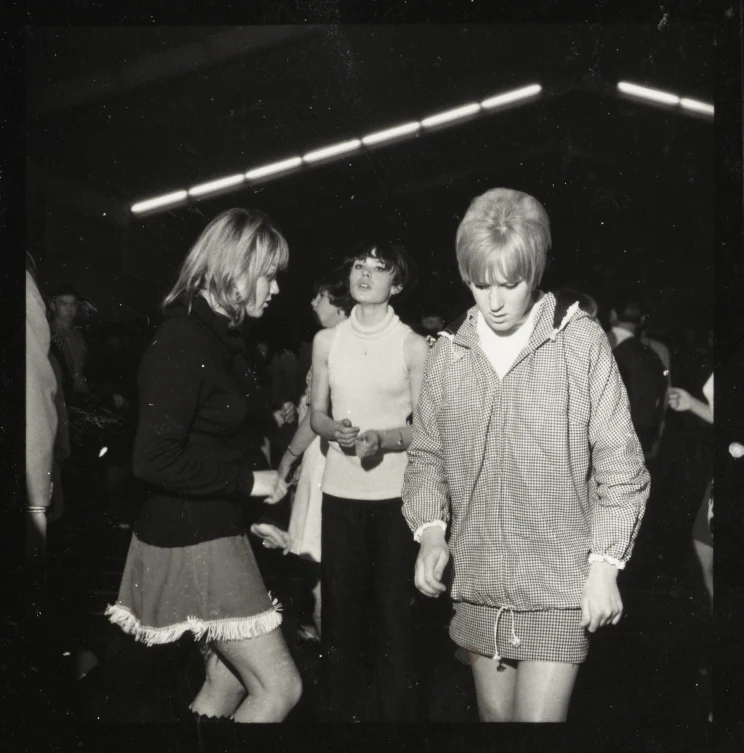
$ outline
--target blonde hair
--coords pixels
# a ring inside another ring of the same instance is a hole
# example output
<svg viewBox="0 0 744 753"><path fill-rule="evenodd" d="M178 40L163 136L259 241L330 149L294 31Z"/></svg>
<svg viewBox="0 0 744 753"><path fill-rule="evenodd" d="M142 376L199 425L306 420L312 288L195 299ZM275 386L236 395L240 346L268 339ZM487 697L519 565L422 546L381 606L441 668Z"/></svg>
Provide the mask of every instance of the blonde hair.
<svg viewBox="0 0 744 753"><path fill-rule="evenodd" d="M486 192L472 201L458 228L456 238L456 251L459 270L464 282L476 284L493 284L497 273L505 282L514 283L525 280L533 291L539 285L543 275L551 245L550 222L544 207L530 195L519 191L503 188L496 188Z"/></svg>
<svg viewBox="0 0 744 753"><path fill-rule="evenodd" d="M285 239L266 214L257 210L234 208L221 213L210 222L193 245L182 265L176 283L163 301L163 309L181 296L190 310L195 297L203 292L208 292L213 301L224 310L233 325L239 325L244 319L246 306L254 303L256 282L274 266L279 270L286 268L289 257L288 245ZM247 279L250 293L246 300L241 297L237 283L242 277Z"/></svg>

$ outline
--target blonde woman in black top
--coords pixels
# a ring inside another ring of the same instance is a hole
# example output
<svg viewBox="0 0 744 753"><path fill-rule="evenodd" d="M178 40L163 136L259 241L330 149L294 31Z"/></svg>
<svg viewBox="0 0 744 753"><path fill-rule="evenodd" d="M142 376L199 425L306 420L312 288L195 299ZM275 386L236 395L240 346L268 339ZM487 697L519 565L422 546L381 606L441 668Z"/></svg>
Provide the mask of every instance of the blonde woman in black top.
<svg viewBox="0 0 744 753"><path fill-rule="evenodd" d="M285 239L262 212L234 208L219 215L207 226L186 257L175 285L164 301L165 319L144 356L139 371L140 412L133 457L133 472L151 488L136 525L117 601L106 610L110 620L147 645L171 643L190 631L202 644L206 660L206 680L190 707L196 715L233 718L238 722L277 722L283 720L301 696L301 680L280 632L281 615L263 583L243 523L240 506L257 497L272 505L286 494L286 485L268 465L260 447L273 422L279 424L292 418L290 405L272 414L241 331L244 321L261 317L278 288L275 275L288 264L288 248Z"/></svg>

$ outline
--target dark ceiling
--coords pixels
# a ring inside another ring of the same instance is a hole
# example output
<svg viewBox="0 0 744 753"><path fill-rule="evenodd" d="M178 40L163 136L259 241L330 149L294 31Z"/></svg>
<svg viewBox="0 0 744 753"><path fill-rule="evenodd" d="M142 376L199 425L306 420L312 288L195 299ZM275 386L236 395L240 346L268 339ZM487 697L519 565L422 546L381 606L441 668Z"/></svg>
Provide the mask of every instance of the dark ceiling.
<svg viewBox="0 0 744 753"><path fill-rule="evenodd" d="M678 34L643 31L635 27L427 26L327 26L251 50L220 64L206 65L186 75L152 78L146 66L168 68L168 55L200 41L226 34L225 29L168 28L34 29L29 47L28 86L32 94L69 79L84 80L142 62L142 84L121 94L113 84L94 99L69 109L41 112L31 125L29 152L33 159L99 193L127 202L218 177L454 106L535 81L559 91L569 87L614 85L618 79L642 80L695 97L710 98L710 36L699 30Z"/></svg>
<svg viewBox="0 0 744 753"><path fill-rule="evenodd" d="M618 26L419 26L314 27L182 28L33 29L28 43L29 160L46 175L56 175L125 207L138 200L250 168L534 82L545 87L538 101L332 162L151 217L133 218L127 230L131 270L163 288L206 220L229 205L259 206L276 218L290 240L294 258L277 311L289 313L305 299L307 285L361 235L383 232L405 240L421 265L421 295L429 301L450 301L443 307L460 305L461 289L454 278L453 239L458 220L473 195L500 183L533 192L544 202L553 220L556 262L550 274L555 282L574 282L610 298L614 284L642 286L659 305L690 309L683 259L708 298L712 295L712 125L708 120L617 98L614 85L623 78L711 102L713 57L712 32L704 27L653 29ZM29 182L31 191L44 193L43 180ZM95 265L98 249L86 253Z"/></svg>

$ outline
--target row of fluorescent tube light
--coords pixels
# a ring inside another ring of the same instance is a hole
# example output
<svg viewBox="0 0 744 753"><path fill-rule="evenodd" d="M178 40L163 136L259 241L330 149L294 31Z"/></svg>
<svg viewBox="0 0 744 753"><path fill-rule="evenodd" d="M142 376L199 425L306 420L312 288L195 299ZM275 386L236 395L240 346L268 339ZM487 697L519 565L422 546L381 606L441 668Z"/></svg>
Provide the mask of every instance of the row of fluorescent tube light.
<svg viewBox="0 0 744 753"><path fill-rule="evenodd" d="M255 180L292 169L304 164L310 164L359 149L363 146L371 146L418 132L422 128L432 128L471 116L482 110L489 110L537 95L543 90L540 84L533 84L485 99L479 103L472 103L424 118L420 121L413 121L316 150L301 156L294 157L253 169L245 173L240 173L194 186L187 190L176 191L134 204L130 209L135 215L183 201L190 197L196 198L237 186L247 181Z"/></svg>
<svg viewBox="0 0 744 753"><path fill-rule="evenodd" d="M689 98L679 96L675 94L635 84L628 82L622 81L617 84L618 90L625 94L635 97L652 101L660 104L681 106L684 109L712 116L714 115L714 105Z"/></svg>
<svg viewBox="0 0 744 753"><path fill-rule="evenodd" d="M190 197L196 198L237 186L247 181L257 180L275 174L287 171L305 164L309 164L357 150L363 146L371 146L418 132L422 128L431 128L468 117L482 110L489 110L537 95L543 89L538 83L485 99L479 103L467 104L417 121L413 121L364 136L312 151L302 156L293 157L220 179L197 185L187 190L176 191L134 204L130 209L135 215L183 201ZM618 90L627 95L668 105L675 105L687 110L713 116L715 108L711 104L628 82L621 81L617 85Z"/></svg>

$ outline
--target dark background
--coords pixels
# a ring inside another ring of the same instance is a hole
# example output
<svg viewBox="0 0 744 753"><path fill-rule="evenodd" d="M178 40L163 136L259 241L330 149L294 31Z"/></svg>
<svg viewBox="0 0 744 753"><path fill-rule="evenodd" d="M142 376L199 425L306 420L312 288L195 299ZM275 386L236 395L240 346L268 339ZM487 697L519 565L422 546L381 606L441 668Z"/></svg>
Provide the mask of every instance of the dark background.
<svg viewBox="0 0 744 753"><path fill-rule="evenodd" d="M645 302L656 325L677 330L693 329L702 340L712 326L713 244L713 119L618 97L615 83L625 79L712 103L713 29L702 25L661 29L629 25L482 25L215 27L34 27L27 34L28 219L29 247L39 263L41 287L46 292L58 282L73 281L105 320L150 315L170 285L186 252L208 220L226 207L241 206L263 208L277 221L290 242L291 266L280 280L282 292L267 315L267 324L307 314L311 283L363 236L378 234L402 240L419 264L419 285L408 298L395 306L410 321L434 306L453 318L470 299L456 274L453 235L472 197L497 185L525 190L544 202L552 221L554 248L544 287L570 283L596 296L605 313L615 296L630 294ZM537 100L374 148L150 216L132 216L127 208L137 201L242 171L535 82L544 87Z"/></svg>

